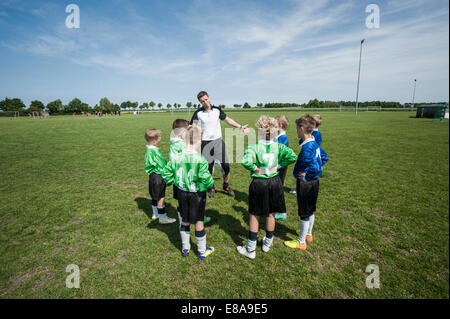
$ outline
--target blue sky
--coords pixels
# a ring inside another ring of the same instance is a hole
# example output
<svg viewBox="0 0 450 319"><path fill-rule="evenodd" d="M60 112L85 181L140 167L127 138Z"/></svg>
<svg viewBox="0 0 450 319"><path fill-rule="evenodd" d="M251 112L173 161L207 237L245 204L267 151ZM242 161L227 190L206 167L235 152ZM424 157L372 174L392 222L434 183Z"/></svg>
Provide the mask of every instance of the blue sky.
<svg viewBox="0 0 450 319"><path fill-rule="evenodd" d="M417 78L416 101L449 101L449 1L432 0L378 1L335 1L331 0L301 1L233 1L206 0L192 1L149 1L87 0L52 1L0 0L0 97L20 97L27 106L31 100L38 99L46 104L60 97L65 104L75 97L94 106L105 95L116 104L128 100L143 102L179 103L183 105L189 101L196 103L196 93L201 90L209 91L212 103L231 105L237 103L297 102L302 103L314 98L325 100L355 100L360 42L364 38L361 73L360 101L377 100L412 102L413 80ZM80 29L68 29L65 24L67 15L64 8L71 3L78 5L80 10ZM380 29L366 28L366 6L372 3L380 7Z"/></svg>

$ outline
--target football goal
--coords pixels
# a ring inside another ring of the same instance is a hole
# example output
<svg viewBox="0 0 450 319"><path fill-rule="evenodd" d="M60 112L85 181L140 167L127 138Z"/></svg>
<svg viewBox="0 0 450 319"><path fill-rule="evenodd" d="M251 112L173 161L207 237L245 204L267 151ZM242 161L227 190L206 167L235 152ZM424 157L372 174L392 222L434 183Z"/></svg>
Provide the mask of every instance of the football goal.
<svg viewBox="0 0 450 319"><path fill-rule="evenodd" d="M339 109L340 112L349 112L347 111L353 112L355 111L355 107L353 106L340 106Z"/></svg>
<svg viewBox="0 0 450 319"><path fill-rule="evenodd" d="M0 116L5 117L9 117L11 119L19 119L20 115L21 114L17 111L2 111L4 112L0 112Z"/></svg>
<svg viewBox="0 0 450 319"><path fill-rule="evenodd" d="M381 110L381 106L367 106L366 108L366 112L380 112Z"/></svg>

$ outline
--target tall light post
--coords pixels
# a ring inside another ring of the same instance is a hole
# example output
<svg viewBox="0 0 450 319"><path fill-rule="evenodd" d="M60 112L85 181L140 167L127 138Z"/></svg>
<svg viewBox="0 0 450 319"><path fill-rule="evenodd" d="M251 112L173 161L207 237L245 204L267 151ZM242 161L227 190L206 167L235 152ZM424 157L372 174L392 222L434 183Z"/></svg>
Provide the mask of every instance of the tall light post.
<svg viewBox="0 0 450 319"><path fill-rule="evenodd" d="M358 104L359 89L360 75L361 64L362 46L363 42L364 44L365 39L362 39L360 45L360 55L359 62L358 79L357 86L356 103L355 113L357 116Z"/></svg>
<svg viewBox="0 0 450 319"><path fill-rule="evenodd" d="M414 107L415 94L416 86L417 79L414 79L414 87L413 94L412 107Z"/></svg>

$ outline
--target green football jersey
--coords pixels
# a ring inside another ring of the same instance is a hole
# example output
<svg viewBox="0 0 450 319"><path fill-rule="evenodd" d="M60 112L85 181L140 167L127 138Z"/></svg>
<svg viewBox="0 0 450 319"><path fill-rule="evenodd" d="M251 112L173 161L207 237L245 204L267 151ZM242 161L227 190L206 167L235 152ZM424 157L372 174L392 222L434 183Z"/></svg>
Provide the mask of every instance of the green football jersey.
<svg viewBox="0 0 450 319"><path fill-rule="evenodd" d="M173 184L183 191L192 192L201 192L210 189L214 183L213 179L208 169L208 164L206 160L202 155L195 151L185 149L171 160L166 166L162 174L163 178L167 184Z"/></svg>
<svg viewBox="0 0 450 319"><path fill-rule="evenodd" d="M174 156L180 153L186 148L186 144L185 141L179 138L174 138L170 140L169 153L169 161L173 159Z"/></svg>
<svg viewBox="0 0 450 319"><path fill-rule="evenodd" d="M166 165L166 161L161 152L159 148L155 146L151 146L147 145L147 150L145 156L145 169L149 176L151 173L162 174L163 171Z"/></svg>
<svg viewBox="0 0 450 319"><path fill-rule="evenodd" d="M284 167L296 162L297 156L291 148L279 143L271 141L260 141L249 146L245 151L242 160L242 164L247 170L251 171L251 178L271 178L278 175L278 171L271 173L272 170L276 167ZM256 168L260 168L263 174L257 174L253 172Z"/></svg>

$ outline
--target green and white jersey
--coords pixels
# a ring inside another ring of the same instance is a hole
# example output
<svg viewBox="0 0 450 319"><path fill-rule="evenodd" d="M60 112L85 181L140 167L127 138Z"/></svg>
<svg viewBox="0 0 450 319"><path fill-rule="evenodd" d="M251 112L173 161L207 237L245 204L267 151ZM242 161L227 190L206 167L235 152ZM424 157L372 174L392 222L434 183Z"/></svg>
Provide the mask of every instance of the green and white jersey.
<svg viewBox="0 0 450 319"><path fill-rule="evenodd" d="M284 167L296 162L297 157L293 150L285 145L272 141L260 141L249 146L245 151L242 160L242 164L247 170L251 171L251 178L271 178L278 175L278 171L271 173L272 169L277 168ZM260 168L263 174L257 174L253 172L256 168Z"/></svg>
<svg viewBox="0 0 450 319"><path fill-rule="evenodd" d="M159 148L155 146L147 145L147 148L145 156L145 169L148 174L149 175L153 173L159 174L161 175L166 165L166 161L161 152Z"/></svg>
<svg viewBox="0 0 450 319"><path fill-rule="evenodd" d="M186 144L184 140L179 138L173 138L170 140L169 153L169 161L171 161L174 157L176 155L180 153L186 148Z"/></svg>
<svg viewBox="0 0 450 319"><path fill-rule="evenodd" d="M162 176L167 184L173 184L183 191L192 192L201 192L210 189L214 183L213 179L208 169L208 164L206 160L202 155L195 151L185 149L171 160L166 166L163 172Z"/></svg>

